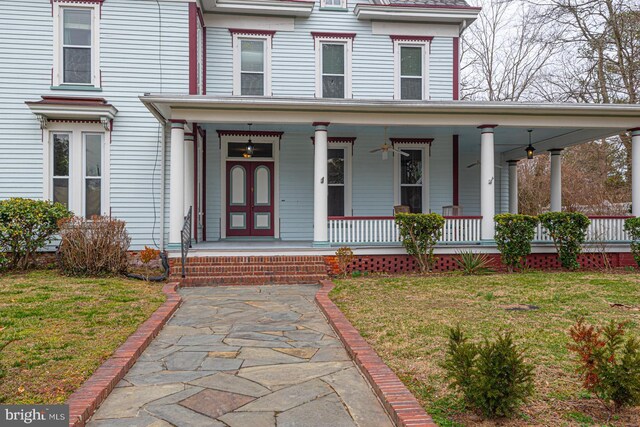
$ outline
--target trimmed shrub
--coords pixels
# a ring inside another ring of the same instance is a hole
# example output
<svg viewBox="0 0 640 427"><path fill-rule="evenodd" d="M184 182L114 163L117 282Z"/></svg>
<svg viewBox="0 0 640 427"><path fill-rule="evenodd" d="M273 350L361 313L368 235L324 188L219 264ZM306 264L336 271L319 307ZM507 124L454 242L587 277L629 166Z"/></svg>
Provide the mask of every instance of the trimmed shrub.
<svg viewBox="0 0 640 427"><path fill-rule="evenodd" d="M477 253L470 251L461 251L455 259L457 264L465 275L479 275L491 272L490 266L491 264L491 260L487 254Z"/></svg>
<svg viewBox="0 0 640 427"><path fill-rule="evenodd" d="M401 241L408 253L416 258L421 272L431 271L436 259L433 253L434 248L441 236L445 220L443 216L434 213L428 214L414 214L398 213L395 217L395 221L398 226Z"/></svg>
<svg viewBox="0 0 640 427"><path fill-rule="evenodd" d="M585 323L584 319L579 319L569 332L572 342L567 348L578 355L578 366L577 371L580 375L584 388L593 393L605 404L609 410L617 410L625 406L635 406L640 404L640 342L634 337L624 337L626 324L612 321L606 326L597 328Z"/></svg>
<svg viewBox="0 0 640 427"><path fill-rule="evenodd" d="M130 238L126 230L126 222L108 217L101 217L95 216L90 220L83 218L74 218L61 222L60 233L62 240L59 251L59 265L63 272L72 275L90 275L95 276L109 274L117 274L124 273L128 266L128 258L127 253L130 243Z"/></svg>
<svg viewBox="0 0 640 427"><path fill-rule="evenodd" d="M561 263L563 267L573 270L578 269L580 266L577 260L578 255L581 253L582 247L586 239L586 233L587 229L590 224L588 217L581 213L573 212L549 212L542 214L538 217L542 225L548 232L553 241Z"/></svg>
<svg viewBox="0 0 640 427"><path fill-rule="evenodd" d="M497 334L495 341L490 341L486 339L480 344L471 343L459 326L450 330L446 357L444 365L451 387L461 392L467 404L471 408L478 411L487 418L506 417L513 415L518 408L534 393L534 381L533 366L525 362L523 351L516 346L510 333Z"/></svg>
<svg viewBox="0 0 640 427"><path fill-rule="evenodd" d="M63 219L70 218L73 214L62 204L44 201L20 198L13 198L0 202L0 252L6 253L9 268L18 268L25 269L30 265L37 250L45 246L58 231L58 222Z"/></svg>
<svg viewBox="0 0 640 427"><path fill-rule="evenodd" d="M624 230L629 233L632 240L631 245L631 251L636 262L640 267L640 218L629 218L625 220L624 226Z"/></svg>
<svg viewBox="0 0 640 427"><path fill-rule="evenodd" d="M495 239L500 252L502 261L511 273L516 268L524 268L526 262L526 258L531 252L531 242L535 236L535 230L539 220L535 217L526 215L510 214L501 214L495 216L496 230Z"/></svg>
<svg viewBox="0 0 640 427"><path fill-rule="evenodd" d="M341 275L346 275L348 266L350 265L354 258L354 254L352 249L348 247L340 247L335 254L339 270Z"/></svg>

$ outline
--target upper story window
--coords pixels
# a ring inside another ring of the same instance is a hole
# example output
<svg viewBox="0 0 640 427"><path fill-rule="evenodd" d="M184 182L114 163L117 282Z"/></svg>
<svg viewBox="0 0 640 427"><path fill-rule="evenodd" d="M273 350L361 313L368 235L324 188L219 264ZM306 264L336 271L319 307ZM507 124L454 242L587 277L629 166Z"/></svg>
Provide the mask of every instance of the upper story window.
<svg viewBox="0 0 640 427"><path fill-rule="evenodd" d="M429 100L429 87L428 76L430 37L392 37L394 42L395 64L395 99L410 100Z"/></svg>
<svg viewBox="0 0 640 427"><path fill-rule="evenodd" d="M271 45L273 32L251 32L249 31L245 33L232 32L234 49L233 72L233 94L243 96L271 96Z"/></svg>
<svg viewBox="0 0 640 427"><path fill-rule="evenodd" d="M315 39L316 51L316 96L323 98L352 98L351 79L351 69L352 47L354 34L312 33Z"/></svg>
<svg viewBox="0 0 640 427"><path fill-rule="evenodd" d="M321 8L340 9L346 9L347 7L347 0L321 0Z"/></svg>
<svg viewBox="0 0 640 427"><path fill-rule="evenodd" d="M67 85L100 87L99 57L99 18L100 12L99 3L92 4L91 2L81 4L70 2L54 2L54 61L53 82L54 86L60 86Z"/></svg>

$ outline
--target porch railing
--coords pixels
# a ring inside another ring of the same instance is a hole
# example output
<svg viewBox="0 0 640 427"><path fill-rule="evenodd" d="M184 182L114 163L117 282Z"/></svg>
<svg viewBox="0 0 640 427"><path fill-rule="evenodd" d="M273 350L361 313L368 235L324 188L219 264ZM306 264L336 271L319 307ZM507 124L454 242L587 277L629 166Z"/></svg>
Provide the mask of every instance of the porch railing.
<svg viewBox="0 0 640 427"><path fill-rule="evenodd" d="M372 217L329 217L329 243L334 244L386 244L399 242L399 233L393 217ZM445 223L440 243L446 243L476 242L480 240L481 217L445 217Z"/></svg>
<svg viewBox="0 0 640 427"><path fill-rule="evenodd" d="M368 217L330 217L328 223L329 243L334 244L399 244L399 233L393 217L374 216ZM465 217L445 217L445 223L440 243L475 243L481 240L481 216L467 216ZM590 216L591 223L587 231L587 242L630 242L630 237L624 230L624 222L628 217ZM551 243L552 239L541 225L537 225L534 242L543 243Z"/></svg>
<svg viewBox="0 0 640 427"><path fill-rule="evenodd" d="M599 242L627 242L631 240L627 232L624 231L624 222L630 216L589 216L591 223L587 230L586 241L594 243ZM534 241L539 242L553 242L547 231L539 224L538 224Z"/></svg>
<svg viewBox="0 0 640 427"><path fill-rule="evenodd" d="M188 212L184 219L184 223L181 232L181 256L182 278L186 277L185 265L189 250L191 248L192 236L192 207L190 207Z"/></svg>

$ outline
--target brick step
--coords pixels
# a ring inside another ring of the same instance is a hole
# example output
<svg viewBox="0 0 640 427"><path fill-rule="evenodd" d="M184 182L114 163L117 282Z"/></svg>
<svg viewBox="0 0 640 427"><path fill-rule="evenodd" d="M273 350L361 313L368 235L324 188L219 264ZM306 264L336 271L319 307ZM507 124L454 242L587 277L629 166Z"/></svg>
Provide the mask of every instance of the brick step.
<svg viewBox="0 0 640 427"><path fill-rule="evenodd" d="M320 256L313 256L305 257L301 256L297 257L291 256L277 256L271 257L267 256L261 257L245 257L239 256L237 257L193 257L187 258L187 264L205 264L209 265L214 264L232 264L236 263L249 264L264 264L285 263L289 264L310 263L324 263L324 257ZM171 264L180 264L181 261L178 257L171 260Z"/></svg>
<svg viewBox="0 0 640 427"><path fill-rule="evenodd" d="M326 274L322 275L261 275L224 277L216 276L191 276L181 280L181 285L186 287L203 286L227 286L238 285L236 286L248 285L257 286L255 285L296 284L315 284L327 278Z"/></svg>
<svg viewBox="0 0 640 427"><path fill-rule="evenodd" d="M227 269L196 267L198 268L185 268L185 275L206 276L210 275L215 276L253 275L258 274L282 275L293 274L326 274L327 270L326 267L320 268L306 268L304 267L280 269L275 269L267 267L251 269L245 268L238 269L234 268ZM170 273L174 276L183 274L181 269L176 269Z"/></svg>

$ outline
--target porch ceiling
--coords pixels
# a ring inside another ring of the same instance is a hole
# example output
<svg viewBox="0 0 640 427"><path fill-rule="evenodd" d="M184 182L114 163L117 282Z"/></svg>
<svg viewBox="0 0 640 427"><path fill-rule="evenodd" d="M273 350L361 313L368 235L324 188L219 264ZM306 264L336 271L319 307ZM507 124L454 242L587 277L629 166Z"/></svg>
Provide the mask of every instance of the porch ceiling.
<svg viewBox="0 0 640 427"><path fill-rule="evenodd" d="M640 126L640 105L562 104L508 103L503 102L429 101L418 102L375 100L342 100L271 98L239 98L206 96L160 95L148 94L139 98L160 121L171 119L202 123L215 123L216 129L243 129L247 122L254 123L254 129L280 131L313 135L312 122L331 122L330 134L337 136L361 136L383 138L385 127L389 127L387 137L434 137L458 134L462 141L480 141L478 126L485 124L499 125L495 131L496 151L503 154L503 161L523 158L523 149L528 143L527 129L534 129L533 140L538 152L554 148L560 148L614 135Z"/></svg>

